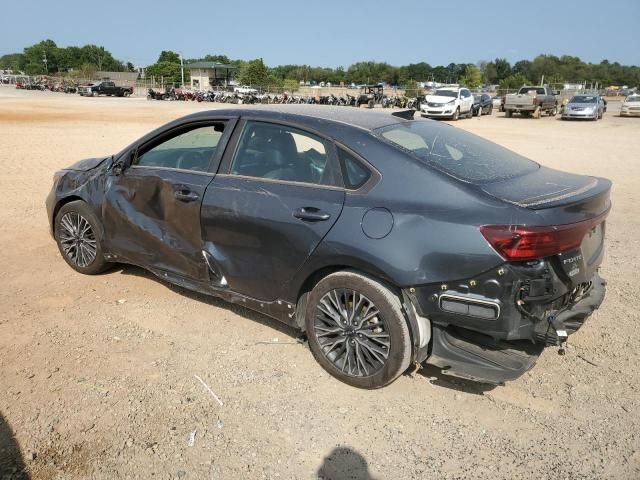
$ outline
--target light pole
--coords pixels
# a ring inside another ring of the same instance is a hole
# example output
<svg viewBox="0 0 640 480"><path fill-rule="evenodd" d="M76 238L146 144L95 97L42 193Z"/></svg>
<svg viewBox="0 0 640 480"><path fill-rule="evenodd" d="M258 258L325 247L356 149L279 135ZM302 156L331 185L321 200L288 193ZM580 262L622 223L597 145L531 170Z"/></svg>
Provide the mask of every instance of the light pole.
<svg viewBox="0 0 640 480"><path fill-rule="evenodd" d="M184 71L183 56L181 52L180 54L181 73L181 88L185 88L184 83Z"/></svg>

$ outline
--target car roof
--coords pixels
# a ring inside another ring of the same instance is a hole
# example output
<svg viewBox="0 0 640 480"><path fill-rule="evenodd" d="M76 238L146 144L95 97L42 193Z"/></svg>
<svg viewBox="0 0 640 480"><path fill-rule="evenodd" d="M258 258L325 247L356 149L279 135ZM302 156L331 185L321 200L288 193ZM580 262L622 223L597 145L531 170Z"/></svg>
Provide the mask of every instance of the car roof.
<svg viewBox="0 0 640 480"><path fill-rule="evenodd" d="M338 124L345 124L369 131L393 124L420 120L406 120L393 115L388 111L363 109L351 107L339 106L287 104L283 105L257 105L250 108L225 108L200 112L190 115L190 119L208 118L213 115L228 116L244 116L267 120L291 121L301 125L307 125L311 128L320 119Z"/></svg>

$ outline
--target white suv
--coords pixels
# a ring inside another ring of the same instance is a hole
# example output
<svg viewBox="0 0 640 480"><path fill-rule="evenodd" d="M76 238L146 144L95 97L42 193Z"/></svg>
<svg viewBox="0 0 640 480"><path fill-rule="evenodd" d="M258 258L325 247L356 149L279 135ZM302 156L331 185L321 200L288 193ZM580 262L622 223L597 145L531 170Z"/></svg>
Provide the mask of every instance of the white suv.
<svg viewBox="0 0 640 480"><path fill-rule="evenodd" d="M421 116L428 118L449 118L456 121L461 115L465 115L469 117L473 116L473 97L470 91L465 88L439 88L431 95L427 95L424 102L420 106Z"/></svg>

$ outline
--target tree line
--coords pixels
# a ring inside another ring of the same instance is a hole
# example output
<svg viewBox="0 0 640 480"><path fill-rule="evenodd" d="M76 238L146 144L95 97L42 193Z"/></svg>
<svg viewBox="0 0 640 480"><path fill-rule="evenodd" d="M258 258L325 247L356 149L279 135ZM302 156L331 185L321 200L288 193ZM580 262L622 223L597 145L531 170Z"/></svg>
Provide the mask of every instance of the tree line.
<svg viewBox="0 0 640 480"><path fill-rule="evenodd" d="M545 83L597 83L602 86L640 86L640 67L623 65L605 60L598 63L588 63L575 56L542 54L531 60L521 60L512 64L502 57L489 61L481 61L476 64L461 63L433 66L426 61L397 67L385 62L365 61L357 62L347 67L332 68L290 64L269 67L260 59L249 60L231 59L225 55L209 55L199 58L183 59L184 65L198 61L209 61L234 66L236 80L242 84L293 89L301 82L343 84L365 84L383 82L392 85L404 86L413 85L417 82L432 81L442 83L457 83L473 88L483 84L498 85L502 88L517 88L526 83L538 83L544 75ZM134 65L116 59L103 46L87 45L80 47L58 47L53 40L45 40L24 49L22 53L9 54L0 57L0 69L10 69L32 75L74 72L89 73L96 70L109 71L134 71ZM163 78L168 83L181 81L180 55L173 51L162 51L154 64L146 66L145 73L147 77ZM185 67L185 79L188 80L188 69Z"/></svg>

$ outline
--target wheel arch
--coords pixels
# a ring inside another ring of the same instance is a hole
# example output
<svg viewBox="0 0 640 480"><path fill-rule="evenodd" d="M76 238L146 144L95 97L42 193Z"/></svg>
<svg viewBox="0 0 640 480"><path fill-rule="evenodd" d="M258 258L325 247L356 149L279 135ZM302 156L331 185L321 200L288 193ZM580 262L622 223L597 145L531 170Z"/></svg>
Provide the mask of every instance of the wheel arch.
<svg viewBox="0 0 640 480"><path fill-rule="evenodd" d="M305 332L305 314L308 296L314 286L324 278L336 272L349 271L365 276L381 284L390 290L399 300L410 334L412 349L411 354L412 362L421 352L417 342L426 335L423 331L425 327L418 319L411 300L405 290L395 284L381 272L373 266L360 265L356 266L348 264L351 262L341 262L340 264L326 265L315 269L306 276L297 290L296 301L296 325L301 331ZM430 330L427 335L431 337Z"/></svg>
<svg viewBox="0 0 640 480"><path fill-rule="evenodd" d="M50 223L52 231L51 233L55 236L55 220L61 208L65 205L72 202L77 201L81 201L87 205L89 209L91 209L98 219L99 223L100 233L103 237L104 233L104 227L101 220L101 216L97 213L91 204L84 198L76 194L71 194L61 198L57 201L53 210L51 221Z"/></svg>
<svg viewBox="0 0 640 480"><path fill-rule="evenodd" d="M54 228L55 220L61 208L66 204L70 203L74 201L86 201L78 195L70 195L61 198L57 201L53 210L52 215L51 221L52 229Z"/></svg>

